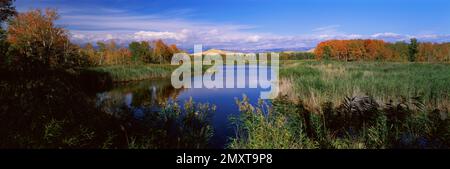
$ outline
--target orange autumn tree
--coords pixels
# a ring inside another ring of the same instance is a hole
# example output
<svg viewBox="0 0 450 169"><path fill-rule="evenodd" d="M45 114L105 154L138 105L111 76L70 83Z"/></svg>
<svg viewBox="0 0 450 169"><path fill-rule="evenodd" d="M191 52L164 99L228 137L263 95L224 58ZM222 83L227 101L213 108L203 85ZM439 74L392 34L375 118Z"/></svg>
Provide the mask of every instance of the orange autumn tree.
<svg viewBox="0 0 450 169"><path fill-rule="evenodd" d="M91 66L108 65L130 64L132 63L132 55L131 51L127 48L118 46L115 41L111 40L112 41L104 42L100 42L102 41L97 42L98 50L95 49L92 44L89 43L85 45L85 47L81 49L81 53L87 57Z"/></svg>
<svg viewBox="0 0 450 169"><path fill-rule="evenodd" d="M436 43L426 42L424 43L419 43L417 57L418 61L427 62L449 62L450 60L450 43L441 43L443 44Z"/></svg>
<svg viewBox="0 0 450 169"><path fill-rule="evenodd" d="M418 51L416 60L422 62L433 62L437 60L437 54L436 49L434 44L428 42L426 43L420 43L418 46Z"/></svg>
<svg viewBox="0 0 450 169"><path fill-rule="evenodd" d="M175 54L173 53L178 53L182 51L179 49L178 48L175 44L173 44L169 46L169 48L171 52L171 53Z"/></svg>
<svg viewBox="0 0 450 169"><path fill-rule="evenodd" d="M100 56L94 47L91 43L87 43L81 50L81 54L87 57L88 59L89 65L93 66L97 66L100 65Z"/></svg>
<svg viewBox="0 0 450 169"><path fill-rule="evenodd" d="M369 40L371 39L365 40L358 39L356 40L332 40L326 41L319 43L316 48L315 53L318 59L321 59L327 56L331 59L340 60L350 61L355 60L382 60L389 59L392 55L392 51L388 49L388 44L381 40Z"/></svg>
<svg viewBox="0 0 450 169"><path fill-rule="evenodd" d="M358 60L367 60L398 61L408 61L408 48L410 44L404 42L388 43L381 40L375 40L371 39L363 40L358 39L356 40L330 40L319 43L315 50L316 59L330 59L347 61ZM420 62L450 62L450 43L441 43L419 42L418 47L417 56L416 60Z"/></svg>
<svg viewBox="0 0 450 169"><path fill-rule="evenodd" d="M175 46L177 45L171 45L169 46L164 43L161 39L160 39L153 42L153 58L154 62L161 63L169 63L173 55L174 54L180 52L180 50Z"/></svg>
<svg viewBox="0 0 450 169"><path fill-rule="evenodd" d="M365 43L361 40L354 40L352 41L348 41L346 45L347 47L348 52L347 60L357 60L364 59L365 56L367 51L366 50L364 44Z"/></svg>
<svg viewBox="0 0 450 169"><path fill-rule="evenodd" d="M368 39L370 40L364 40L366 52L366 60L392 60L392 51L388 48L388 44L386 43L382 40L372 40Z"/></svg>
<svg viewBox="0 0 450 169"><path fill-rule="evenodd" d="M45 11L39 10L32 10L24 13L20 13L9 22L7 40L11 45L12 56L14 56L11 60L13 64L22 65L21 68L27 68L31 69L36 67L46 69L60 68L67 67L71 67L82 64L83 60L78 54L78 47L70 42L69 39L68 31L58 26L54 23L59 17L56 11L52 9L46 9Z"/></svg>
<svg viewBox="0 0 450 169"><path fill-rule="evenodd" d="M437 44L437 60L441 62L450 62L450 43L444 43L440 44Z"/></svg>

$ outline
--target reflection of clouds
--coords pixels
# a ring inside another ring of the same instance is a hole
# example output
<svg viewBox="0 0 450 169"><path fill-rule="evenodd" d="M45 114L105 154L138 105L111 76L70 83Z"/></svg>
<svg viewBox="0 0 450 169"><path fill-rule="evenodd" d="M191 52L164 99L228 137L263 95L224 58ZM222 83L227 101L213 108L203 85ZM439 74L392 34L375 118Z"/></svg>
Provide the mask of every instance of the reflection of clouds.
<svg viewBox="0 0 450 169"><path fill-rule="evenodd" d="M154 85L149 88L149 89L151 96L151 102L152 104L156 104L157 98L157 94L156 85L155 87Z"/></svg>
<svg viewBox="0 0 450 169"><path fill-rule="evenodd" d="M129 108L131 108L133 99L133 94L131 93L127 93L124 98L124 104Z"/></svg>
<svg viewBox="0 0 450 169"><path fill-rule="evenodd" d="M169 80L150 80L134 83L127 84L123 86L119 86L115 88L111 91L96 94L96 103L97 107L101 109L105 112L118 118L129 116L131 115L136 118L142 118L145 113L154 112L160 111L162 105L167 102L170 98L174 99L180 94L181 90L175 90L171 85Z"/></svg>
<svg viewBox="0 0 450 169"><path fill-rule="evenodd" d="M97 100L96 105L98 108L101 104L102 103L106 100L110 98L110 97L107 92L102 92L104 93L97 93L96 96Z"/></svg>
<svg viewBox="0 0 450 169"><path fill-rule="evenodd" d="M238 65L234 66L218 66L216 70L220 73L207 71L203 75L196 75L193 77L191 82L185 82L184 85L188 83L213 83L208 80L212 79L212 81L219 81L223 84L223 88L255 88L268 89L272 85L272 81L278 78L277 73L275 68L270 66L244 65ZM214 77L212 78L204 78L209 76ZM235 83L231 86L230 81ZM203 88L207 88L205 85Z"/></svg>

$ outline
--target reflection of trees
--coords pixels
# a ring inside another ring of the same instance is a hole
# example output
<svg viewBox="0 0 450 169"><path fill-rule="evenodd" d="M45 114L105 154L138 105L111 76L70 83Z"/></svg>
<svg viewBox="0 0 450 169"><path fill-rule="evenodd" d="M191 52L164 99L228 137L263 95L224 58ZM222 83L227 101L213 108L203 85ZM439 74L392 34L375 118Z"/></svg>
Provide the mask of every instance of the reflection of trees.
<svg viewBox="0 0 450 169"><path fill-rule="evenodd" d="M186 102L181 106L174 102L169 102L176 100L182 90L173 88L169 80L149 80L144 82L133 83L117 86L114 90L97 95L97 107L101 108L105 113L111 114L124 123L133 123L126 129L131 141L128 146L131 148L207 148L213 133L211 122L212 113L216 110L213 106L202 104L196 104L191 100Z"/></svg>
<svg viewBox="0 0 450 169"><path fill-rule="evenodd" d="M159 79L157 80L149 80L119 85L114 89L108 92L97 94L97 106L102 109L106 112L113 115L117 117L123 117L128 116L135 111L155 112L160 110L162 105L166 105L169 100L174 100L178 97L182 90L173 88L170 82L171 81Z"/></svg>

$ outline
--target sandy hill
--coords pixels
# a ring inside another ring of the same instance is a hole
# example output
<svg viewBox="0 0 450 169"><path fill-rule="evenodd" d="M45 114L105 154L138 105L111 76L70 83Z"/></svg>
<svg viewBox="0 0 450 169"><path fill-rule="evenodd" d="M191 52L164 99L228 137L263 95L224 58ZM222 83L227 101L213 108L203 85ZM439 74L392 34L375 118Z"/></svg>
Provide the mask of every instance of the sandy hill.
<svg viewBox="0 0 450 169"><path fill-rule="evenodd" d="M211 50L203 51L203 55L218 54L224 56L228 53L238 53L236 52L228 51L216 49L209 49Z"/></svg>
<svg viewBox="0 0 450 169"><path fill-rule="evenodd" d="M232 53L234 52L227 51L216 49L211 49L203 52L204 55L213 54L226 55L228 53Z"/></svg>
<svg viewBox="0 0 450 169"><path fill-rule="evenodd" d="M313 49L310 49L306 52L313 53L315 52L315 48L311 48Z"/></svg>

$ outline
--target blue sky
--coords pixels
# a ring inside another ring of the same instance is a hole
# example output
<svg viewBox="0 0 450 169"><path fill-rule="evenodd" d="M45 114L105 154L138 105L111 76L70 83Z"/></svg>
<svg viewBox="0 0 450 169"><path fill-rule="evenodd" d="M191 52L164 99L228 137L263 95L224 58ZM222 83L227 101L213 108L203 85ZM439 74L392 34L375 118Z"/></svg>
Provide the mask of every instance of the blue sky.
<svg viewBox="0 0 450 169"><path fill-rule="evenodd" d="M33 8L57 8L62 18L57 22L69 29L73 40L81 43L113 39L120 42L126 43L133 40L151 40L161 38L171 43L175 43L186 48L191 47L195 44L225 49L249 49L291 48L314 47L318 42L329 39L344 39L365 38L382 39L388 41L400 41L415 37L422 41L441 42L450 41L450 0L343 0L338 1L326 0L198 0L157 0L151 1L141 0L16 0L16 6L21 12Z"/></svg>

